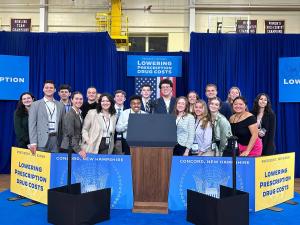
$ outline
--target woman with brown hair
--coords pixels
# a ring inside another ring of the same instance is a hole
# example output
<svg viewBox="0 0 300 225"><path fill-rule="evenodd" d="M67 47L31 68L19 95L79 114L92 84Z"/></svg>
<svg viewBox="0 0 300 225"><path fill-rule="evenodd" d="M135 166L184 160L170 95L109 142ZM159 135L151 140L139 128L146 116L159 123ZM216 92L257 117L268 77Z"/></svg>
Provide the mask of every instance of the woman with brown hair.
<svg viewBox="0 0 300 225"><path fill-rule="evenodd" d="M174 150L173 154L179 156L188 156L194 140L195 132L194 123L195 125L195 120L193 116L189 113L188 112L188 101L186 97L180 96L182 97L178 97L175 104L174 113L176 117L177 133L177 143L175 147L174 146Z"/></svg>
<svg viewBox="0 0 300 225"><path fill-rule="evenodd" d="M258 135L258 131L257 122L255 116L251 113L247 111L247 103L245 99L241 96L234 98L233 105L233 109L235 114L231 116L230 121L231 126L233 135L237 137L238 144L240 156L260 156L262 152L262 142Z"/></svg>

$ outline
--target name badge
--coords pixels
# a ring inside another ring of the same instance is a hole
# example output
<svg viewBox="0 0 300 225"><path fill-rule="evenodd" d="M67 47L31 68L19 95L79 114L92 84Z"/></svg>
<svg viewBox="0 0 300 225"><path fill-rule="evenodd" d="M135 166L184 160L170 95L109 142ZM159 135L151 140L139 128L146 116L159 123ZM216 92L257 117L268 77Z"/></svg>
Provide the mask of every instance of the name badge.
<svg viewBox="0 0 300 225"><path fill-rule="evenodd" d="M48 124L49 131L55 131L55 122L51 121L49 121Z"/></svg>
<svg viewBox="0 0 300 225"><path fill-rule="evenodd" d="M198 151L199 147L198 149L198 143L193 143L192 147L190 148L194 151Z"/></svg>
<svg viewBox="0 0 300 225"><path fill-rule="evenodd" d="M191 147L191 154L193 155L197 155L199 152L199 148L198 143L193 143L193 145Z"/></svg>
<svg viewBox="0 0 300 225"><path fill-rule="evenodd" d="M217 144L213 142L211 146L212 146L212 150L217 150Z"/></svg>
<svg viewBox="0 0 300 225"><path fill-rule="evenodd" d="M110 137L106 137L105 140L106 145L109 145L110 143Z"/></svg>

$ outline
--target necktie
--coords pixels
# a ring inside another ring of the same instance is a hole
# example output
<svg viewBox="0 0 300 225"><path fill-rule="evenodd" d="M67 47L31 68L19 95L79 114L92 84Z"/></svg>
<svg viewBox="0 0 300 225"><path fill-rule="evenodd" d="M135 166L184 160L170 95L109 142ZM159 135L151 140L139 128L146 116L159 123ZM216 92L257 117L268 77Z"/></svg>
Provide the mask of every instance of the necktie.
<svg viewBox="0 0 300 225"><path fill-rule="evenodd" d="M121 109L119 107L117 110L117 119L118 119L121 113Z"/></svg>
<svg viewBox="0 0 300 225"><path fill-rule="evenodd" d="M149 100L146 104L146 109L145 107L146 112L150 113L150 105Z"/></svg>

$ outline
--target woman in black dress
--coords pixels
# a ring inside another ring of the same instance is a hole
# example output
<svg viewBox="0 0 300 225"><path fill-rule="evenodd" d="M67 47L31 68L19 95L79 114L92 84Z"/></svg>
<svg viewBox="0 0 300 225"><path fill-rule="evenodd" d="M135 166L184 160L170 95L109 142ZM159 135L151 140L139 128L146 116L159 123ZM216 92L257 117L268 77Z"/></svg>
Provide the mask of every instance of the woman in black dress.
<svg viewBox="0 0 300 225"><path fill-rule="evenodd" d="M28 120L28 111L31 105L34 100L34 96L30 93L28 92L24 92L26 93L21 94L17 107L17 108L14 113L14 128L16 136L17 147L24 148L28 148L29 141Z"/></svg>
<svg viewBox="0 0 300 225"><path fill-rule="evenodd" d="M271 103L268 95L264 93L259 93L254 102L253 107L252 113L256 118L259 131L259 136L262 140L263 144L263 148L262 155L271 155L275 154L275 145L274 141L276 124L276 117L271 107Z"/></svg>

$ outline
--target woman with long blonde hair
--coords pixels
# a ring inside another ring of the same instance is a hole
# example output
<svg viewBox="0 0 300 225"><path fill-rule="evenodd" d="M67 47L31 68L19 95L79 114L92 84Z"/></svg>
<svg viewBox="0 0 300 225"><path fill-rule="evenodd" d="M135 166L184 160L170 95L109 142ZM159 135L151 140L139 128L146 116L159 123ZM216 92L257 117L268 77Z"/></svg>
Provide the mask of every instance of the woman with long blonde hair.
<svg viewBox="0 0 300 225"><path fill-rule="evenodd" d="M192 153L193 155L206 156L214 156L214 150L213 152L211 148L212 140L212 128L209 115L207 106L205 101L203 100L197 100L194 106L195 126L195 137L194 142L192 148Z"/></svg>

